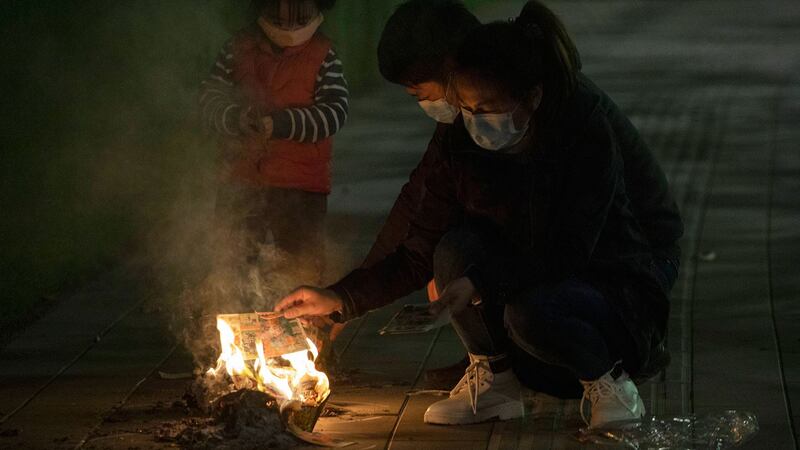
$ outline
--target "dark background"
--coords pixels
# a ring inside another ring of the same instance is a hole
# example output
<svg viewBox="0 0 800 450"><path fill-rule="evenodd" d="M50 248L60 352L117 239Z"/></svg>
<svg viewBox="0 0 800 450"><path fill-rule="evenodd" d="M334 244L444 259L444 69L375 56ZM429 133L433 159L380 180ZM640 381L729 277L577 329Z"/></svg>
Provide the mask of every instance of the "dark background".
<svg viewBox="0 0 800 450"><path fill-rule="evenodd" d="M0 3L0 41L2 105L0 109L0 146L2 150L0 241L0 330L7 332L28 320L61 292L67 291L141 246L173 216L193 202L208 202L213 184L214 145L196 124L197 89L222 44L231 33L246 23L248 0L106 1L63 1L15 0ZM326 15L325 29L333 38L344 62L354 96L380 84L374 57L377 38L397 0L343 0ZM471 8L482 1L470 1Z"/></svg>

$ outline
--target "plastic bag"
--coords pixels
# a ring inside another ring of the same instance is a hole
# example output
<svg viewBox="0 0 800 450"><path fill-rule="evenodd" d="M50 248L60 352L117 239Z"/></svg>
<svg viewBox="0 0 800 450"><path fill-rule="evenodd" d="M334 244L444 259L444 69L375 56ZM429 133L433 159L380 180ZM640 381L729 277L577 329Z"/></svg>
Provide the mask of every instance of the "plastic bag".
<svg viewBox="0 0 800 450"><path fill-rule="evenodd" d="M634 450L700 449L719 450L738 446L752 438L757 432L759 427L755 414L744 411L729 410L724 412L700 416L683 416L664 418L654 417L648 418L637 424L615 429L590 429L582 431L579 439L584 442L599 444L622 444Z"/></svg>

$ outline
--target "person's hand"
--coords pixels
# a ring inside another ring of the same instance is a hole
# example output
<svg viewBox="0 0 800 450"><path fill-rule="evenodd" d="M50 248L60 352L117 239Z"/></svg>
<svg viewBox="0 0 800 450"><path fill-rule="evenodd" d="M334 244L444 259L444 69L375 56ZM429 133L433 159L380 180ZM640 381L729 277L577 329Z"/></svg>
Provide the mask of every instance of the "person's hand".
<svg viewBox="0 0 800 450"><path fill-rule="evenodd" d="M449 308L451 314L456 315L465 309L477 298L478 294L471 280L467 277L462 277L452 281L447 285L439 299L431 303L429 308L432 314L437 315L445 308Z"/></svg>
<svg viewBox="0 0 800 450"><path fill-rule="evenodd" d="M330 290L309 286L303 286L296 289L277 303L273 311L282 313L288 319L290 319L307 316L325 316L333 313L337 311L342 312L343 300L334 292Z"/></svg>
<svg viewBox="0 0 800 450"><path fill-rule="evenodd" d="M245 136L260 135L263 129L263 125L257 113L253 107L242 107L239 116L239 128L241 133Z"/></svg>
<svg viewBox="0 0 800 450"><path fill-rule="evenodd" d="M274 130L274 122L272 116L266 116L261 119L261 132L265 140L269 140L272 138Z"/></svg>

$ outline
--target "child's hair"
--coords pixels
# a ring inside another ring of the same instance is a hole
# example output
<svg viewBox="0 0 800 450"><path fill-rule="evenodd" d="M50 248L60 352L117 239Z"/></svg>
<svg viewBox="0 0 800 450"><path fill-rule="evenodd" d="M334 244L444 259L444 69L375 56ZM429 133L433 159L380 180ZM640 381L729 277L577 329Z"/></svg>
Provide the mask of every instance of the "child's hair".
<svg viewBox="0 0 800 450"><path fill-rule="evenodd" d="M311 19L316 11L324 11L332 8L335 4L337 0L283 0L287 2L289 16L294 23L303 23ZM279 13L282 0L251 0L250 13L253 19L263 15L270 17L279 17Z"/></svg>
<svg viewBox="0 0 800 450"><path fill-rule="evenodd" d="M527 99L535 88L541 84L544 96L537 112L537 117L553 118L577 86L577 75L581 66L578 51L560 19L548 8L537 0L529 0L518 18L509 22L497 22L480 26L466 38L460 47L456 59L457 80L465 80L474 85L492 89L501 94L520 99Z"/></svg>
<svg viewBox="0 0 800 450"><path fill-rule="evenodd" d="M426 81L445 81L448 70L448 59L452 57L466 35L481 23L459 0L410 0L400 5L386 23L378 45L378 57L379 69L384 78L391 82L401 84L414 84Z"/></svg>

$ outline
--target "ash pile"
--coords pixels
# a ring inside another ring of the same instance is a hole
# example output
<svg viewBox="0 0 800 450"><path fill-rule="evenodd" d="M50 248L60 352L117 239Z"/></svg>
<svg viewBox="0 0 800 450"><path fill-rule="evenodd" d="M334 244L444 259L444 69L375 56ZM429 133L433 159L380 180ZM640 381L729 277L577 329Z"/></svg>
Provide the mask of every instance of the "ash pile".
<svg viewBox="0 0 800 450"><path fill-rule="evenodd" d="M185 449L209 450L236 449L291 448L304 443L288 431L274 398L262 392L250 390L239 390L225 395L214 401L208 409L209 416L204 418L189 418L176 422L163 424L156 432L156 440L163 442L172 442ZM199 406L197 400L189 393L185 398L189 404L194 403L195 408Z"/></svg>

